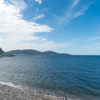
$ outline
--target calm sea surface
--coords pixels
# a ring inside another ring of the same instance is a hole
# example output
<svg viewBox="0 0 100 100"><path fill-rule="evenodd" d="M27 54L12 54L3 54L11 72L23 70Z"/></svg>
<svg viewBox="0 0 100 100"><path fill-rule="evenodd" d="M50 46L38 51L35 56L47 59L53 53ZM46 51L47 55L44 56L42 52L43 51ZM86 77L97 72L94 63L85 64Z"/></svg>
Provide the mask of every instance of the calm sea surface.
<svg viewBox="0 0 100 100"><path fill-rule="evenodd" d="M100 56L75 56L57 55L37 55L33 56L27 55L22 55L24 56L6 57L0 58L0 82L2 83L13 84L16 86L22 87L26 89L29 89L33 91L35 90L41 92L47 93L51 93L55 95L68 95L74 97L79 98L82 100L100 100Z"/></svg>

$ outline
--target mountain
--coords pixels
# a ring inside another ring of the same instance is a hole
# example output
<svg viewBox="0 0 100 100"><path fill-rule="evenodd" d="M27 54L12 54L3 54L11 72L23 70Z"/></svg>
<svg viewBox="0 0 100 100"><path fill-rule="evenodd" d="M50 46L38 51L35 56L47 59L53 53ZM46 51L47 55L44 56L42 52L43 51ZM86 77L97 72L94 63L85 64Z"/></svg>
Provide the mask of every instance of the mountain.
<svg viewBox="0 0 100 100"><path fill-rule="evenodd" d="M3 48L0 48L0 58L3 57L10 57L15 56L13 54L9 54L8 52L8 54L1 49Z"/></svg>
<svg viewBox="0 0 100 100"><path fill-rule="evenodd" d="M6 54L15 54L13 55L22 54L40 54L41 52L34 50L29 49L27 50L14 50L6 52Z"/></svg>
<svg viewBox="0 0 100 100"><path fill-rule="evenodd" d="M0 54L4 53L5 52L1 49L3 48L0 48Z"/></svg>
<svg viewBox="0 0 100 100"><path fill-rule="evenodd" d="M58 53L53 51L49 51L41 52L36 50L28 49L26 50L14 50L3 53L6 55L68 55L70 54Z"/></svg>
<svg viewBox="0 0 100 100"><path fill-rule="evenodd" d="M44 51L46 52L42 52L42 54L47 54L45 55L49 54L58 55L58 53L53 51Z"/></svg>

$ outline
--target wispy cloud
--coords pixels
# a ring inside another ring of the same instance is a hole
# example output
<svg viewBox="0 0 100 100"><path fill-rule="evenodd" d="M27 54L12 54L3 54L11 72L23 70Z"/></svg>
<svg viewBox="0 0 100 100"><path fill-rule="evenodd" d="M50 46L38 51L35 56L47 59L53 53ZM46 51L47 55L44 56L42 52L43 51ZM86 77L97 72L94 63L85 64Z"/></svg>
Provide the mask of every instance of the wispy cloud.
<svg viewBox="0 0 100 100"><path fill-rule="evenodd" d="M60 17L59 20L60 23L65 23L66 22L67 23L76 18L85 14L85 12L89 7L91 5L95 3L95 1L89 3L85 5L80 6L79 3L80 5L80 0L73 0L73 1L66 13L65 12L64 16Z"/></svg>
<svg viewBox="0 0 100 100"><path fill-rule="evenodd" d="M76 18L85 14L85 12L89 7L91 5L95 3L95 1L89 3L88 4L79 10L77 11L74 10L73 17L70 19L72 19Z"/></svg>
<svg viewBox="0 0 100 100"><path fill-rule="evenodd" d="M42 0L34 0L40 4L42 3Z"/></svg>
<svg viewBox="0 0 100 100"><path fill-rule="evenodd" d="M43 14L39 15L35 15L35 18L34 16L33 20L37 20L45 17L45 15Z"/></svg>
<svg viewBox="0 0 100 100"><path fill-rule="evenodd" d="M92 41L100 39L100 36L92 38L88 41Z"/></svg>
<svg viewBox="0 0 100 100"><path fill-rule="evenodd" d="M72 9L76 7L78 5L79 1L80 0L74 0L74 2L72 4L70 9Z"/></svg>
<svg viewBox="0 0 100 100"><path fill-rule="evenodd" d="M89 45L86 47L92 50L96 48L96 49L99 48L100 50L100 43L95 43L91 45Z"/></svg>
<svg viewBox="0 0 100 100"><path fill-rule="evenodd" d="M100 43L97 43L93 46L98 47L100 48Z"/></svg>

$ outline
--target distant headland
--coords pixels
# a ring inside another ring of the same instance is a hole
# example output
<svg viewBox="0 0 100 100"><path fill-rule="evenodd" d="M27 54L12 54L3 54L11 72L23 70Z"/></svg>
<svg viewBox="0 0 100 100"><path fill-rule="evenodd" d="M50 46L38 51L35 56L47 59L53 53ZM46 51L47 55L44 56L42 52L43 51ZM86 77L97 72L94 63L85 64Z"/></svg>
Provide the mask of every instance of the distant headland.
<svg viewBox="0 0 100 100"><path fill-rule="evenodd" d="M3 48L0 48L0 54L4 53L5 52L1 49Z"/></svg>
<svg viewBox="0 0 100 100"><path fill-rule="evenodd" d="M10 56L23 55L69 55L71 54L63 53L58 53L54 51L45 51L43 52L31 49L19 50L14 50L6 52L3 51L1 47L0 49L0 55L3 56Z"/></svg>

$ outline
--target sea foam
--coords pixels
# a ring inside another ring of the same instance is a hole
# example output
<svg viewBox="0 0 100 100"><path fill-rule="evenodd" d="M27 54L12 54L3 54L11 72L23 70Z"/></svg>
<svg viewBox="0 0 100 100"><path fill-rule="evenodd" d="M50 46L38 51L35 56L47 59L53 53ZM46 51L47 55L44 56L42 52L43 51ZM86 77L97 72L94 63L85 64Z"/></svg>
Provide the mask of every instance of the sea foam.
<svg viewBox="0 0 100 100"><path fill-rule="evenodd" d="M22 86L20 85L16 85L10 82L1 82L0 80L0 84L5 85L16 88L21 89L22 89Z"/></svg>

